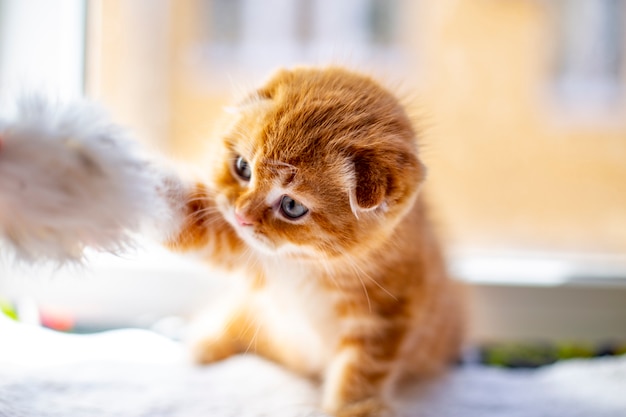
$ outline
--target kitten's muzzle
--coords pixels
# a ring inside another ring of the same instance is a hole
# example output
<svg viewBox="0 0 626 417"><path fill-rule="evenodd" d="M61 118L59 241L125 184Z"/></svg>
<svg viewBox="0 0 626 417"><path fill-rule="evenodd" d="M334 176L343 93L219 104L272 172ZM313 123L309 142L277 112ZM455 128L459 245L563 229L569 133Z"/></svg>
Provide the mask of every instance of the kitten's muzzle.
<svg viewBox="0 0 626 417"><path fill-rule="evenodd" d="M235 211L235 218L237 222L240 226L252 226L256 224L256 221L250 217L243 214L237 211Z"/></svg>

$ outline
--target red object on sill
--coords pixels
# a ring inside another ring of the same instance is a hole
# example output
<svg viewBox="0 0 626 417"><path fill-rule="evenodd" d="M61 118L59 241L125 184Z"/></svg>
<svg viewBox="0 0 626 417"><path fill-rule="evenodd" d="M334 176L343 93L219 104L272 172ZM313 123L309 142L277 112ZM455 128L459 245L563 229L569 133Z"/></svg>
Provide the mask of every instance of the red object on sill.
<svg viewBox="0 0 626 417"><path fill-rule="evenodd" d="M49 310L45 309L41 309L40 314L41 325L48 328L59 331L68 332L72 330L75 326L75 321L71 314L65 313L61 311Z"/></svg>

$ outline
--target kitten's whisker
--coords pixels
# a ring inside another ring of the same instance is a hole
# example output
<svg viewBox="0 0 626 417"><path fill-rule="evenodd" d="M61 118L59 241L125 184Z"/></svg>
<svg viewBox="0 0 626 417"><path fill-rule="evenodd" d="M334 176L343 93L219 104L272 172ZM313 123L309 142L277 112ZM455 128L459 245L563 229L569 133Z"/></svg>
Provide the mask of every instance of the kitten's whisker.
<svg viewBox="0 0 626 417"><path fill-rule="evenodd" d="M256 328L248 344L248 345L243 353L249 353L249 352L253 345L254 345L254 351L258 351L257 341L258 335L261 327L261 323L258 322L257 323L255 319ZM252 322L250 326L251 328L252 324Z"/></svg>
<svg viewBox="0 0 626 417"><path fill-rule="evenodd" d="M228 319L227 319L224 324L222 329L221 330L218 334L218 339L222 339L226 336L225 335L229 333L234 324L234 321L232 317Z"/></svg>
<svg viewBox="0 0 626 417"><path fill-rule="evenodd" d="M213 214L214 213L219 213L219 209L216 206L212 205L207 205L207 206L200 209L189 212L186 217L191 218L193 215L197 218L201 216L202 215L209 213ZM201 201L201 199L198 199L194 201Z"/></svg>
<svg viewBox="0 0 626 417"><path fill-rule="evenodd" d="M211 213L205 212L194 212L187 215L183 220L185 222L191 222L195 223L202 220L204 226L209 226L222 220L218 217L214 217L216 216L211 217L207 216Z"/></svg>
<svg viewBox="0 0 626 417"><path fill-rule="evenodd" d="M357 273L358 278L361 274L373 283L389 296L395 300L398 301L397 297L385 288L375 279L369 274L364 271L358 261L352 258L353 257L348 257L349 264L352 265Z"/></svg>
<svg viewBox="0 0 626 417"><path fill-rule="evenodd" d="M359 266L356 260L352 259L353 258L348 257L348 264L351 268L355 274L359 281L363 289L368 305L368 311L372 313L372 307L371 302L367 288L366 284L361 277L361 275L367 275Z"/></svg>
<svg viewBox="0 0 626 417"><path fill-rule="evenodd" d="M378 282L373 278L369 276L366 276L366 279L367 278L377 286L384 292L396 301L398 301L398 298L392 293L385 288Z"/></svg>
<svg viewBox="0 0 626 417"><path fill-rule="evenodd" d="M189 213L189 216L195 215L196 216L208 214L219 213L219 209L218 209L215 207L205 207L205 208Z"/></svg>
<svg viewBox="0 0 626 417"><path fill-rule="evenodd" d="M242 261L246 263L251 265L253 270L262 270L262 265L261 267L260 261L253 248L247 245L243 248L242 257Z"/></svg>
<svg viewBox="0 0 626 417"><path fill-rule="evenodd" d="M320 261L326 273L326 274L331 280L337 289L341 289L341 285L340 284L337 280L335 275L337 274L337 271L330 265L328 260L324 258L321 258Z"/></svg>
<svg viewBox="0 0 626 417"><path fill-rule="evenodd" d="M207 197L213 197L216 195L216 191L209 188L194 188L190 190L186 190L185 196L190 197L196 197L200 196Z"/></svg>
<svg viewBox="0 0 626 417"><path fill-rule="evenodd" d="M200 201L209 203L211 200L205 195L200 195L196 196L192 196L188 197L185 201L186 204L192 203Z"/></svg>
<svg viewBox="0 0 626 417"><path fill-rule="evenodd" d="M368 305L368 310L371 314L372 310L372 307L371 302L367 288L364 282L358 274L357 273L357 278L358 278L361 284L364 291L365 295Z"/></svg>

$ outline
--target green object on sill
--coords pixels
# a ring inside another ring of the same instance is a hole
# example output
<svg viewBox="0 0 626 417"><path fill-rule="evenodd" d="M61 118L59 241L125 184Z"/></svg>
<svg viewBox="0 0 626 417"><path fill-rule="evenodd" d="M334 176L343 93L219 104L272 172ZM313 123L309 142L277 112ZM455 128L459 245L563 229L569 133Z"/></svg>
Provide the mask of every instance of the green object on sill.
<svg viewBox="0 0 626 417"><path fill-rule="evenodd" d="M554 363L561 360L626 354L626 341L594 345L590 343L574 342L549 343L545 342L506 342L489 344L481 347L480 352L481 362L487 365L511 368L533 368Z"/></svg>
<svg viewBox="0 0 626 417"><path fill-rule="evenodd" d="M7 316L8 317L16 321L18 320L18 316L17 312L12 303L7 300L3 299L0 299L0 312Z"/></svg>

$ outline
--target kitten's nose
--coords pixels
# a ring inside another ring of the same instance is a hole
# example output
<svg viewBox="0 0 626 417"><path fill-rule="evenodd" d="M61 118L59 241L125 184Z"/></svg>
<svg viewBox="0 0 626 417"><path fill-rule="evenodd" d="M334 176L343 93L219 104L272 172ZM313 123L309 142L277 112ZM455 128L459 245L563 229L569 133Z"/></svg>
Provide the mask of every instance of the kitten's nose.
<svg viewBox="0 0 626 417"><path fill-rule="evenodd" d="M236 211L235 212L235 216L236 220L240 226L250 226L254 225L254 220L251 219L251 218Z"/></svg>

